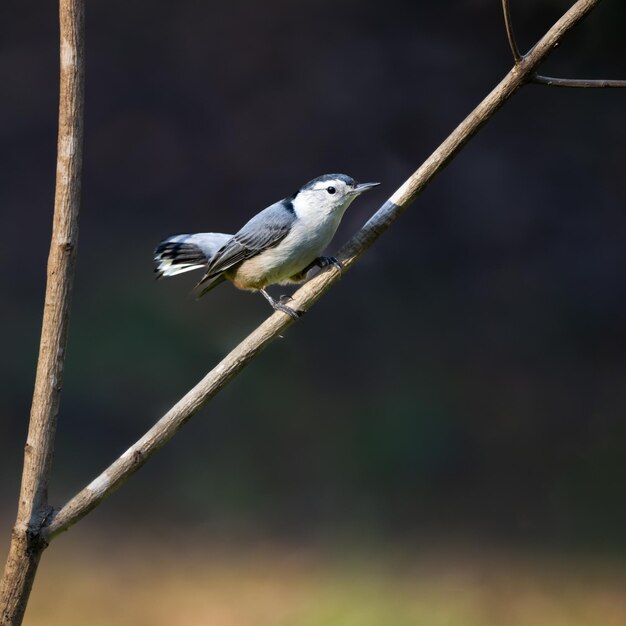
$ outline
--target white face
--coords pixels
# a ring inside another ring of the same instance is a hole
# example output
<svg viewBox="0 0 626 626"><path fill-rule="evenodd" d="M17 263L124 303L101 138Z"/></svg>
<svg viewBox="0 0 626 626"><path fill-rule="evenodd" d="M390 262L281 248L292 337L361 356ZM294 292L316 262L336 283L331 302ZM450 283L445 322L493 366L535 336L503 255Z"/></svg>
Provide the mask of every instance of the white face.
<svg viewBox="0 0 626 626"><path fill-rule="evenodd" d="M318 213L337 213L342 214L356 197L366 190L379 183L358 184L349 176L340 174L322 176L304 185L293 200L296 211L314 211Z"/></svg>
<svg viewBox="0 0 626 626"><path fill-rule="evenodd" d="M354 181L351 185L345 181L340 179L331 179L314 183L311 188L301 190L298 196L299 200L301 195L303 200L307 200L306 204L313 203L329 211L334 211L340 209L344 209L356 198Z"/></svg>

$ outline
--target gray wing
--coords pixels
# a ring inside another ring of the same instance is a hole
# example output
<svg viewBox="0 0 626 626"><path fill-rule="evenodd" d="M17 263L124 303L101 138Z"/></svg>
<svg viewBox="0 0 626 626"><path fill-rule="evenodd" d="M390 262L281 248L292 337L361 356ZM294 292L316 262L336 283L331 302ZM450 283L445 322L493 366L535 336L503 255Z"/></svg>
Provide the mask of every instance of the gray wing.
<svg viewBox="0 0 626 626"><path fill-rule="evenodd" d="M254 217L221 248L210 261L205 276L199 284L223 272L237 264L277 245L287 236L296 217L291 201L287 199L274 204L262 211Z"/></svg>

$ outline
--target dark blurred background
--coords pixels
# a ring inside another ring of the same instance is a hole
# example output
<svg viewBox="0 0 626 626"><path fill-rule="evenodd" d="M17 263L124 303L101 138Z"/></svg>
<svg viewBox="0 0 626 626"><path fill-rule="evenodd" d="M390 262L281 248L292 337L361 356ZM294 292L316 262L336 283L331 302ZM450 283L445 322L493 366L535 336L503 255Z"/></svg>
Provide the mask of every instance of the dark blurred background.
<svg viewBox="0 0 626 626"><path fill-rule="evenodd" d="M626 245L626 91L562 90L528 85L508 103L349 274L308 315L268 349L119 492L81 524L93 527L131 524L201 529L208 537L271 537L291 541L365 537L401 542L434 537L474 537L511 544L621 552L625 546L626 425ZM319 174L338 171L384 184L351 206L332 247L339 247L477 104L512 66L498 0L257 2L90 2L87 6L86 122L83 197L77 274L51 500L61 505L139 437L184 392L270 313L264 299L223 286L197 303L189 294L194 276L154 282L150 257L162 237L176 232L234 231L251 215ZM14 514L37 354L53 201L58 88L57 4L12 1L0 7L0 227L2 231L0 361L0 529L6 542ZM571 34L543 69L544 73L572 77L626 77L626 5L609 0ZM512 2L519 41L526 49L563 13L569 1Z"/></svg>

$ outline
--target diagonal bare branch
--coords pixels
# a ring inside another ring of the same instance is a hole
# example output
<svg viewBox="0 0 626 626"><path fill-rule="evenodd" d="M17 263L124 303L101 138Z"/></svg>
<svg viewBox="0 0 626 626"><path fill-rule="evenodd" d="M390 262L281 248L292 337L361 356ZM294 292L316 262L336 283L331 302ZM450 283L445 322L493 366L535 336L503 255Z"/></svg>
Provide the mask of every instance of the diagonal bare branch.
<svg viewBox="0 0 626 626"><path fill-rule="evenodd" d="M551 77L535 74L530 82L542 85L565 88L626 88L626 80L604 79L572 79Z"/></svg>
<svg viewBox="0 0 626 626"><path fill-rule="evenodd" d="M509 44L514 60L516 64L522 60L522 56L519 50L516 40L512 22L509 0L502 0L502 6L506 32Z"/></svg>
<svg viewBox="0 0 626 626"><path fill-rule="evenodd" d="M230 381L260 352L294 321L287 315L276 311L228 355L176 404L143 436L88 485L58 511L45 531L48 541L66 530L92 510L142 466L151 456L171 439L181 427ZM589 14L602 0L578 0L552 27L527 55L520 61L420 167L340 250L338 257L347 271L358 259L407 208L418 195L453 158L466 143L522 85L531 80L536 70L567 32ZM307 311L340 277L337 269L329 268L313 278L295 293L293 307Z"/></svg>

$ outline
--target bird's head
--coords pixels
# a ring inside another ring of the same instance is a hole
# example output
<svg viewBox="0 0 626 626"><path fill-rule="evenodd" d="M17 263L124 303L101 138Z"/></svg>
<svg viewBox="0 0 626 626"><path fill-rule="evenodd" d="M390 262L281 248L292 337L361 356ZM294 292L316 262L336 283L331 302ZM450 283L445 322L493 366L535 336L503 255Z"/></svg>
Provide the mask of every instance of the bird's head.
<svg viewBox="0 0 626 626"><path fill-rule="evenodd" d="M364 183L357 183L351 177L344 174L326 174L308 182L291 198L296 212L311 212L331 214L337 213L341 216L354 199L364 192L380 184L376 182Z"/></svg>

